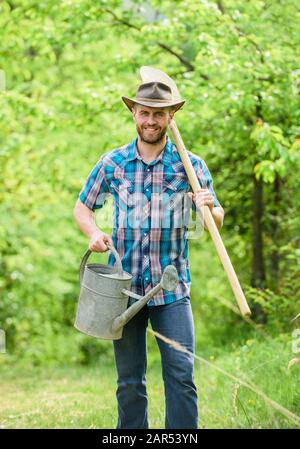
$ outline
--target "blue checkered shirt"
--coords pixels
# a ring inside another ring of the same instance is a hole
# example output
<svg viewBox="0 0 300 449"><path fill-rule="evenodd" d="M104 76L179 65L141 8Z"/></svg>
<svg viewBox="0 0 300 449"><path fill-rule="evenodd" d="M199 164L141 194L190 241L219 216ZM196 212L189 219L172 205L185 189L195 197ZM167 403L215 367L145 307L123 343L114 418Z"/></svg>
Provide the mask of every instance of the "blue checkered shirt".
<svg viewBox="0 0 300 449"><path fill-rule="evenodd" d="M148 306L156 306L170 303L185 297L190 298L190 289L191 281L188 257L188 237L191 207L195 211L195 205L186 193L191 191L186 173L178 152L168 136L167 142L163 150L155 160L149 163L144 162L137 149L137 138L120 148L115 149L103 155L91 171L79 195L80 201L92 210L101 208L109 195L113 195L115 207L114 213L112 237L115 246L122 260L123 269L132 275L132 285L131 290L135 293L144 295L160 282L163 270L169 264L174 265L178 272L179 280L177 287L174 291L161 290L148 302ZM202 188L208 188L214 199L214 207L221 206L214 192L212 177L203 159L188 151L189 156L193 165ZM113 266L115 262L114 256L110 253L108 263Z"/></svg>

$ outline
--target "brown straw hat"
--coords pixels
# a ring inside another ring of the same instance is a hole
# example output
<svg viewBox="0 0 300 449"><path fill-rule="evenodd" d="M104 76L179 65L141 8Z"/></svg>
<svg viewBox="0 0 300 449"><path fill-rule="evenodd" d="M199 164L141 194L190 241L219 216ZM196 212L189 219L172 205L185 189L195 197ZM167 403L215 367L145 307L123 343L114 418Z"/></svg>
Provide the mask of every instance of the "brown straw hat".
<svg viewBox="0 0 300 449"><path fill-rule="evenodd" d="M122 99L131 112L133 106L135 103L146 106L151 107L160 108L169 107L173 107L175 112L181 108L185 102L185 100L174 99L173 97L171 88L167 85L160 82L154 81L152 82L144 83L140 85L136 93L135 98L130 98L122 96Z"/></svg>

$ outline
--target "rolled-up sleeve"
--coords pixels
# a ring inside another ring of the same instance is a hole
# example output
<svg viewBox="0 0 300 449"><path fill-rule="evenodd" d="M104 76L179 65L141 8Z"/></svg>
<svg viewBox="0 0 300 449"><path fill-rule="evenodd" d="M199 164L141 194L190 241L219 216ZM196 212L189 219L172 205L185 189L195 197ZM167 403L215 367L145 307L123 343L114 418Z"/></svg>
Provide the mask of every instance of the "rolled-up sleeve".
<svg viewBox="0 0 300 449"><path fill-rule="evenodd" d="M106 200L109 195L109 187L105 178L105 175L103 159L101 158L93 168L88 177L82 189L79 194L79 198L82 203L86 205L89 209L93 210L101 208L104 204Z"/></svg>
<svg viewBox="0 0 300 449"><path fill-rule="evenodd" d="M220 203L217 198L216 194L213 187L213 180L210 172L204 160L203 159L199 160L198 160L194 167L196 171L197 177L199 181L200 185L201 188L208 189L211 194L213 198L214 203L214 207L221 207ZM196 205L195 207L194 201L192 205L193 210L196 210Z"/></svg>

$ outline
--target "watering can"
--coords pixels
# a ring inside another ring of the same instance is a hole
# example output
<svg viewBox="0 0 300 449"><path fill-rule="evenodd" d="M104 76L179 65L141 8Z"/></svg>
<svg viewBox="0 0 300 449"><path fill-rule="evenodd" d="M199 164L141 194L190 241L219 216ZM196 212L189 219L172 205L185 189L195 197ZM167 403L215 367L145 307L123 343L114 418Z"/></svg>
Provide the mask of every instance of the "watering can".
<svg viewBox="0 0 300 449"><path fill-rule="evenodd" d="M168 265L163 272L160 282L144 296L138 295L130 291L132 278L132 275L123 270L122 263L119 255L115 248L111 245L107 244L107 246L114 255L116 260L116 267L102 264L86 264L91 252L89 249L83 257L80 267L80 293L75 324L75 328L86 334L97 338L115 340L121 339L124 325L140 311L147 303L150 299L162 289L170 291L175 290L178 282L178 276L176 268L172 265ZM137 299L128 309L128 297Z"/></svg>

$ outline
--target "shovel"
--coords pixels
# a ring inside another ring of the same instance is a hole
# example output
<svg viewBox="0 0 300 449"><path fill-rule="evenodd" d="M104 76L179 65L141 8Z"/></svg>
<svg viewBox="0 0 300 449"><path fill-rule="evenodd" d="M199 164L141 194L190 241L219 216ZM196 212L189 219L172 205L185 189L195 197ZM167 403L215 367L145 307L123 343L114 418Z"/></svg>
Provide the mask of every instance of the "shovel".
<svg viewBox="0 0 300 449"><path fill-rule="evenodd" d="M209 231L217 251L222 263L235 297L242 316L246 317L251 315L251 312L242 289L219 232L208 206L204 206L204 223ZM193 191L194 193L201 187L199 181L184 144L174 119L172 119L169 125L170 130L173 138ZM179 92L175 83L170 77L161 70L146 66L140 68L140 75L143 83L156 81L161 82L167 85L171 88L173 98L180 101L181 99Z"/></svg>

